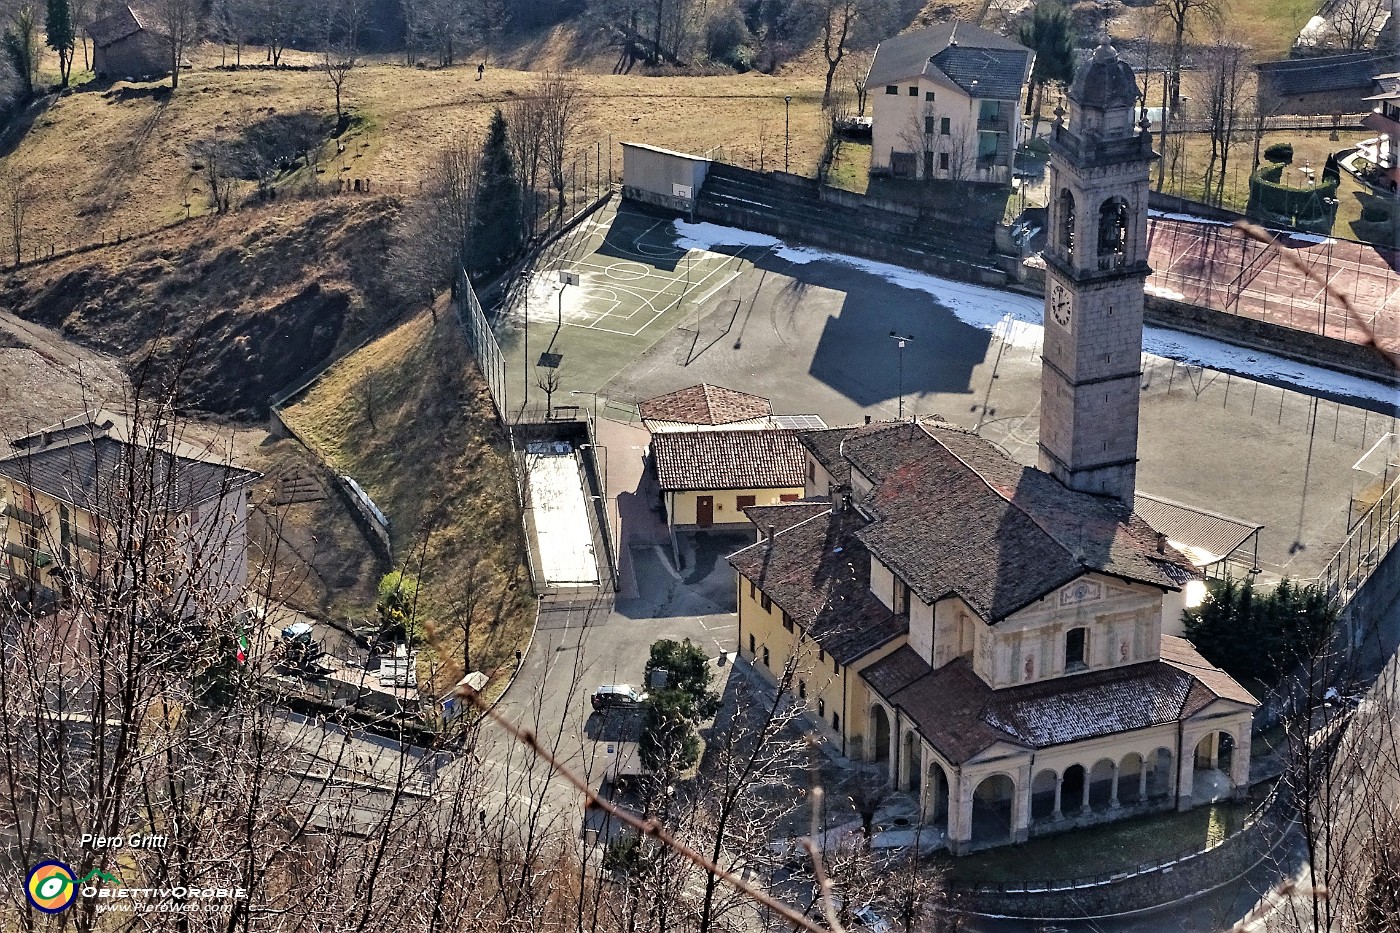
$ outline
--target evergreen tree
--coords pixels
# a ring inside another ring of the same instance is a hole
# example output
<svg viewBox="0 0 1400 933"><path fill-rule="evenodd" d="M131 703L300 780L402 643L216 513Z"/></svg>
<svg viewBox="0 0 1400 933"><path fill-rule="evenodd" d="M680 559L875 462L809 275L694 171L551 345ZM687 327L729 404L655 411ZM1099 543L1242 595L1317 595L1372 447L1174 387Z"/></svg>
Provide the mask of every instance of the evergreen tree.
<svg viewBox="0 0 1400 933"><path fill-rule="evenodd" d="M668 782L678 774L693 766L699 758L700 740L694 722L694 702L690 696L681 690L666 689L652 695L644 702L644 720L638 744L639 756L644 767Z"/></svg>
<svg viewBox="0 0 1400 933"><path fill-rule="evenodd" d="M1036 5L1031 21L1023 24L1018 31L1018 41L1036 54L1031 76L1032 94L1026 105L1032 109L1032 137L1034 138L1039 123L1044 87L1048 82L1057 81L1068 84L1074 77L1075 58L1071 19L1065 7L1055 0Z"/></svg>
<svg viewBox="0 0 1400 933"><path fill-rule="evenodd" d="M1324 591L1315 584L1301 587L1285 578L1268 594L1255 593L1252 581L1241 583L1229 578L1214 585L1200 606L1186 611L1183 618L1186 636L1207 660L1241 680L1252 679L1272 683L1299 663L1322 649L1330 636L1336 613Z"/></svg>
<svg viewBox="0 0 1400 933"><path fill-rule="evenodd" d="M702 650L687 638L682 643L665 638L652 644L645 672L647 685L651 684L653 671L667 670L667 692L677 691L685 696L688 716L696 722L713 716L719 707L720 699L710 688L711 676L710 660Z"/></svg>
<svg viewBox="0 0 1400 933"><path fill-rule="evenodd" d="M76 41L76 28L71 0L47 0L46 39L48 47L58 53L62 87L68 87Z"/></svg>
<svg viewBox="0 0 1400 933"><path fill-rule="evenodd" d="M467 253L469 270L479 275L488 275L501 269L516 255L522 242L521 189L507 135L507 123L499 106L494 112L482 153L480 178Z"/></svg>

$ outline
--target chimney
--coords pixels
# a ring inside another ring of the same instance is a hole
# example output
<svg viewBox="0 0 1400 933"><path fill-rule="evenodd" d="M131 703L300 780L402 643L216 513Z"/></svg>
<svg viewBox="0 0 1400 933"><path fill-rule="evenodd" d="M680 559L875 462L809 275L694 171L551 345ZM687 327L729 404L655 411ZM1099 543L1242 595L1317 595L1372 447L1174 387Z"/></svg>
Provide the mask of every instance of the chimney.
<svg viewBox="0 0 1400 933"><path fill-rule="evenodd" d="M765 527L765 541L767 545L771 547L771 545L774 535L774 526L770 524Z"/></svg>
<svg viewBox="0 0 1400 933"><path fill-rule="evenodd" d="M1160 554L1164 554L1167 540L1167 535L1158 531L1157 536L1157 552Z"/></svg>
<svg viewBox="0 0 1400 933"><path fill-rule="evenodd" d="M52 433L44 429L41 433L40 449L47 447L52 441Z"/></svg>
<svg viewBox="0 0 1400 933"><path fill-rule="evenodd" d="M872 422L872 416L868 414L864 416L864 423L869 426Z"/></svg>

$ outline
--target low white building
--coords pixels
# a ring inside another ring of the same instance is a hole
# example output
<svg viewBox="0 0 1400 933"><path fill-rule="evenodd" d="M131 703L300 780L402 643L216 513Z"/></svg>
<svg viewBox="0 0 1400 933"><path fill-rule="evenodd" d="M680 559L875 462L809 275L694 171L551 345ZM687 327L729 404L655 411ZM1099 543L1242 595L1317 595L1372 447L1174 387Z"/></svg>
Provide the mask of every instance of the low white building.
<svg viewBox="0 0 1400 933"><path fill-rule="evenodd" d="M872 173L907 178L932 178L1009 184L1022 134L1022 105L1034 61L1034 52L1009 39L967 23L955 22L937 25L885 40L878 47L868 73L866 85L872 111Z"/></svg>

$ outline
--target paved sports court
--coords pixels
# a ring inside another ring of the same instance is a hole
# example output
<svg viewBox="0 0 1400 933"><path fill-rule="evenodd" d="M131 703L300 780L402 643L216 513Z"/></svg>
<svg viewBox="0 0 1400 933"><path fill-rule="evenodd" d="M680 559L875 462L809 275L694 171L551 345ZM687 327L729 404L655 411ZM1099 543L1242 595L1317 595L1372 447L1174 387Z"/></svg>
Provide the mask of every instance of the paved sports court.
<svg viewBox="0 0 1400 933"><path fill-rule="evenodd" d="M936 415L978 430L1022 463L1035 463L1040 379L1040 304L1033 298L792 247L742 230L664 222L624 207L575 230L530 276L530 360L537 365L543 353L558 353L560 377L553 404L597 408L599 417L635 422L636 401L704 381L763 395L783 414L817 413L832 425L896 417L902 395L906 415ZM1378 479L1364 457L1395 425L1396 394L1370 383L1369 411L1344 396L1363 385L1285 361L1274 361L1263 379L1231 374L1201 361L1233 359L1251 367L1264 355L1152 328L1144 363L1139 491L1266 526L1260 538L1260 562L1268 576L1314 577L1348 535L1354 500ZM525 380L523 288L500 326L512 387ZM561 310L557 283L560 268L579 275L579 286L566 286ZM626 447L609 451L615 469L641 451ZM538 414L544 400L531 366L531 404ZM890 331L913 338L901 353ZM610 483L609 496L635 492Z"/></svg>
<svg viewBox="0 0 1400 933"><path fill-rule="evenodd" d="M1155 217L1149 231L1149 261L1155 272L1147 281L1150 293L1356 343L1365 343L1371 335L1382 348L1400 353L1400 257L1395 250L1339 239L1267 232L1275 238L1271 243L1261 241L1232 226L1209 221L1195 222L1172 218Z"/></svg>

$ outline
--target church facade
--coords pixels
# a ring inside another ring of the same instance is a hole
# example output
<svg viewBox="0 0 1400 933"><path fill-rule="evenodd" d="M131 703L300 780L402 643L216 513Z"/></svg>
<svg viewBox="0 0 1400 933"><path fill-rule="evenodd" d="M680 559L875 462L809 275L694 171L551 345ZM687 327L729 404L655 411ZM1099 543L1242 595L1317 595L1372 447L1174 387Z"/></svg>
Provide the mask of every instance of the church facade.
<svg viewBox="0 0 1400 933"><path fill-rule="evenodd" d="M1254 697L1180 639L1162 632L1184 610L1183 586L1197 575L1186 558L1132 510L1136 466L1148 170L1153 155L1146 129L1133 124L1139 93L1131 71L1105 42L1075 78L1069 120L1057 119L1052 140L1053 224L1049 247L1039 466L1022 466L976 434L940 421L879 423L801 433L807 455L805 501L749 509L760 539L729 558L738 573L739 653L758 673L781 683L800 700L819 734L844 756L882 767L895 788L917 794L925 823L955 854L1145 812L1186 808L1247 790Z"/></svg>

